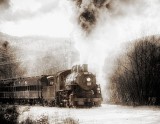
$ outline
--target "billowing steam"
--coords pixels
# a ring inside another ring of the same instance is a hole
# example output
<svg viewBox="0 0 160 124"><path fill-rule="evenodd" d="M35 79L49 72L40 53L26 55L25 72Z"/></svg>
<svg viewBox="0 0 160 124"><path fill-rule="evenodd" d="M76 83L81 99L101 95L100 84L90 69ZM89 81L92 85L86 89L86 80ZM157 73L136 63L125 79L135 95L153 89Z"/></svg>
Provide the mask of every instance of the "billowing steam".
<svg viewBox="0 0 160 124"><path fill-rule="evenodd" d="M79 26L80 31L74 35L73 38L76 42L76 46L80 53L80 57L81 63L88 63L90 66L96 73L98 77L98 82L102 84L102 86L107 83L109 74L110 74L114 65L114 61L118 55L126 49L126 42L131 42L138 38L148 35L159 34L160 32L159 24L160 20L160 1L156 0L98 0L73 0L73 6L75 6L75 17Z"/></svg>

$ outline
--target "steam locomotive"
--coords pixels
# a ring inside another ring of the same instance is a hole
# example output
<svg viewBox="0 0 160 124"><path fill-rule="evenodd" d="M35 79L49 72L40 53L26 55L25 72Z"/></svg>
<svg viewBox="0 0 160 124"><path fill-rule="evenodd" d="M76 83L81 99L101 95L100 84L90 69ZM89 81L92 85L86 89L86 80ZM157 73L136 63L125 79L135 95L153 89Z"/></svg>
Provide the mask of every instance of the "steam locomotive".
<svg viewBox="0 0 160 124"><path fill-rule="evenodd" d="M0 101L1 103L22 104L39 104L51 106L67 107L71 107L88 106L88 107L95 106L100 106L102 101L101 88L99 87L101 86L96 83L96 77L92 73L88 72L88 68L87 64L81 65L83 66L77 65L73 66L72 69L60 71L53 75L46 75L34 77L24 77L0 80Z"/></svg>

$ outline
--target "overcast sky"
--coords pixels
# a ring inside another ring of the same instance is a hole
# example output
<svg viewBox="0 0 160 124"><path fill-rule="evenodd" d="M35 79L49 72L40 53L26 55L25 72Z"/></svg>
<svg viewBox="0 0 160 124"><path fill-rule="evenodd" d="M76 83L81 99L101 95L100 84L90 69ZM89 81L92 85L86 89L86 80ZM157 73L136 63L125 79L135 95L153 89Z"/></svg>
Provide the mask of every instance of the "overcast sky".
<svg viewBox="0 0 160 124"><path fill-rule="evenodd" d="M54 37L72 37L77 27L76 27L74 22L76 17L79 13L75 14L75 10L73 4L71 4L71 0L14 0L0 0L0 31L7 34L17 36L36 35L40 35ZM146 32L150 34L156 33L160 30L156 24L159 24L160 18L159 14L160 2L159 0L133 0L135 2L131 2L132 0L105 0L108 1L114 1L112 5L116 4L108 11L105 12L103 8L100 16L99 17L104 20L100 22L102 23L97 23L98 27L95 31L92 36L103 31L103 34L116 33L120 34L125 31L119 31L129 27L129 32L133 32L138 34L141 32ZM127 34L125 39L128 40L129 35ZM88 2L84 2L83 6ZM88 0L86 1L92 1Z"/></svg>
<svg viewBox="0 0 160 124"><path fill-rule="evenodd" d="M71 9L70 8L66 6L67 1L61 0L10 0L0 0L0 5L1 3L0 10L1 10L0 15L0 31L7 34L16 36L37 35L41 35L55 37L69 37L72 30L73 26L70 20ZM7 2L9 3L5 2L4 1L9 1Z"/></svg>

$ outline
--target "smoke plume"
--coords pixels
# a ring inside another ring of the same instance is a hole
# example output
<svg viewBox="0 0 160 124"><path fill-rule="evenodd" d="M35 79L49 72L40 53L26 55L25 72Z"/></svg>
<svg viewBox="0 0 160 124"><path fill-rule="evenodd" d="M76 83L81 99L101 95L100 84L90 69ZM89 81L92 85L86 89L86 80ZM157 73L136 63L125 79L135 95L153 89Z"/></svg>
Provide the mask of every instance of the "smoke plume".
<svg viewBox="0 0 160 124"><path fill-rule="evenodd" d="M10 5L10 0L0 0L0 9L4 9L9 7Z"/></svg>
<svg viewBox="0 0 160 124"><path fill-rule="evenodd" d="M141 2L137 0L73 0L75 3L77 11L77 21L80 26L87 34L92 32L92 30L94 30L98 22L102 15L103 16L118 16L126 14L126 12L130 9L134 9L134 7L137 12L137 7L135 6L140 6L144 5L144 2L142 0ZM107 21L109 20L104 20Z"/></svg>
<svg viewBox="0 0 160 124"><path fill-rule="evenodd" d="M79 32L74 34L73 38L76 42L76 48L79 50L81 63L88 63L93 70L94 70L97 75L98 79L97 81L101 84L103 88L108 81L108 77L112 71L116 57L120 55L126 48L124 47L127 43L144 36L149 35L159 34L160 32L159 24L160 20L160 2L157 0L100 0L73 0L72 7L76 10L74 16L78 25L79 29L76 31Z"/></svg>

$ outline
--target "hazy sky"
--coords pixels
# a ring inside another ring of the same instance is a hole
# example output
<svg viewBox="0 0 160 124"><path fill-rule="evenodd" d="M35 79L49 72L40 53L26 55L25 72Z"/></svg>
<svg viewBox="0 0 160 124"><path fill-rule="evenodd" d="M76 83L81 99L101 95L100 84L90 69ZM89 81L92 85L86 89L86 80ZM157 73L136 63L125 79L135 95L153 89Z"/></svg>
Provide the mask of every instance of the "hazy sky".
<svg viewBox="0 0 160 124"><path fill-rule="evenodd" d="M89 2L84 2L85 0L82 1L81 8L77 11L75 8L74 4L71 4L73 0L15 0L0 0L0 31L7 34L12 35L18 36L33 35L40 35L55 37L73 37L74 33L77 28L74 23L81 11L83 11L83 7L88 6L93 0L87 0ZM93 31L93 35L98 36L102 32L107 35L110 33L114 34L115 33L119 34L124 33L124 29L131 33L135 33L139 34L141 32L145 33L147 29L150 34L159 32L158 24L160 20L159 12L160 4L160 0L106 0L110 7L106 9L103 8L98 10L99 14L97 21L97 26L98 28ZM128 33L125 39L129 40L128 39Z"/></svg>
<svg viewBox="0 0 160 124"><path fill-rule="evenodd" d="M66 6L67 1L61 0L12 0L8 0L8 4L7 2L3 3L0 3L1 4L0 9L1 10L0 15L0 31L4 33L6 33L10 35L20 36L31 35L41 35L55 37L69 37L73 27L71 22L70 19L71 10Z"/></svg>

